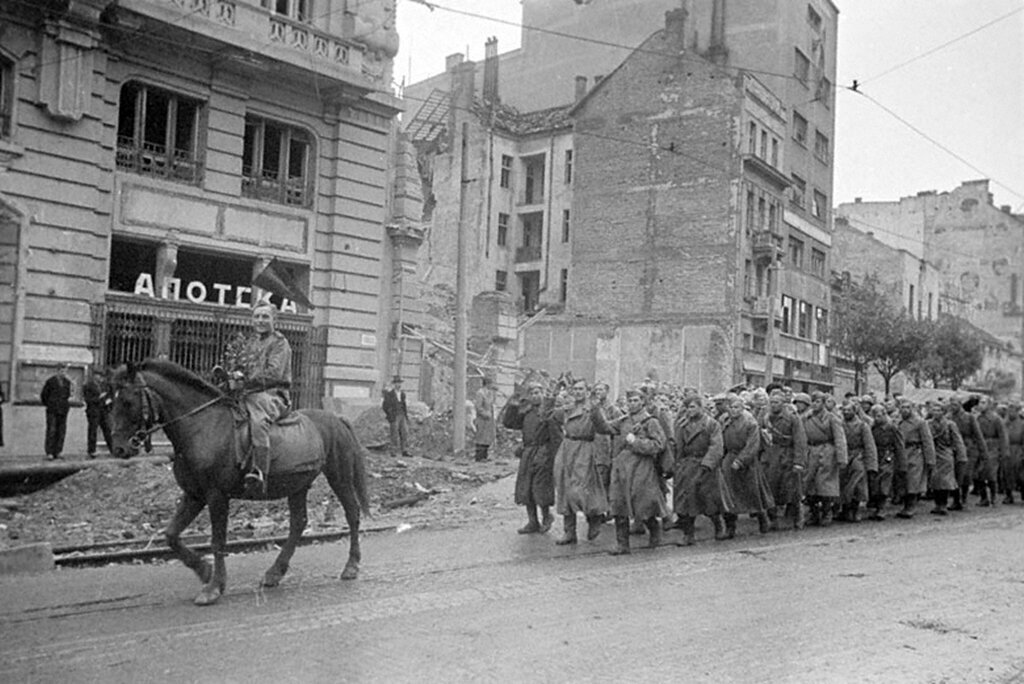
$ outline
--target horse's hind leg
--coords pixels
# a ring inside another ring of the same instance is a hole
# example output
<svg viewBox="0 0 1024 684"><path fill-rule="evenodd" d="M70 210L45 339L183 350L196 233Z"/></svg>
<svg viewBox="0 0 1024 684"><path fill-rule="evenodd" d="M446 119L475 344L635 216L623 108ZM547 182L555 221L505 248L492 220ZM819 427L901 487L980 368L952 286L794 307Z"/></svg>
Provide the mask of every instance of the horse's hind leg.
<svg viewBox="0 0 1024 684"><path fill-rule="evenodd" d="M330 485L343 507L350 532L350 547L348 559L340 579L347 580L357 578L361 559L359 536L360 520L360 509L351 480L347 482L337 470L326 473Z"/></svg>
<svg viewBox="0 0 1024 684"><path fill-rule="evenodd" d="M173 518L164 531L166 541L170 549L175 553L185 566L193 570L204 584L208 582L212 575L212 569L209 563L204 560L202 556L181 542L180 537L182 533L205 507L206 502L184 493L178 502L176 511Z"/></svg>
<svg viewBox="0 0 1024 684"><path fill-rule="evenodd" d="M198 605L211 605L217 602L226 588L226 568L225 564L227 527L229 508L229 498L221 492L216 490L212 490L208 492L207 503L209 508L211 523L211 547L214 557L213 573L200 592L193 601Z"/></svg>
<svg viewBox="0 0 1024 684"><path fill-rule="evenodd" d="M307 500L308 486L300 491L289 496L288 500L290 517L289 522L289 536L271 567L267 570L262 581L262 587L276 587L287 572L290 561L306 527L307 521Z"/></svg>

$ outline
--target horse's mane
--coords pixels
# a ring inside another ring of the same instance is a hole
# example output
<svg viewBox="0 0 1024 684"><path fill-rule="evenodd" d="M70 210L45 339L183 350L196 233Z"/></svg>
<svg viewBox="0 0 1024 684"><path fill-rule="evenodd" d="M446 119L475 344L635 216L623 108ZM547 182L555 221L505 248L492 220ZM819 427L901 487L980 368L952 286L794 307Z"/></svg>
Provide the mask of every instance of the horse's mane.
<svg viewBox="0 0 1024 684"><path fill-rule="evenodd" d="M222 390L187 369L176 363L162 359L148 358L139 366L139 370L154 372L163 376L169 380L192 388L198 391L216 396L223 394Z"/></svg>

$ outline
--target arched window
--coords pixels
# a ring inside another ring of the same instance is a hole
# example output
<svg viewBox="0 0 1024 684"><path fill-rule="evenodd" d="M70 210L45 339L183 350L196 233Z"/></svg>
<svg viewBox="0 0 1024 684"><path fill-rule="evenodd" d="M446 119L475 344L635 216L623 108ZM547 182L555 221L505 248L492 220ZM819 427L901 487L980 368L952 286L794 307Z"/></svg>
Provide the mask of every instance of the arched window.
<svg viewBox="0 0 1024 684"><path fill-rule="evenodd" d="M242 194L247 197L296 206L309 207L313 202L313 171L315 164L312 135L304 129L252 115L246 115L243 147L242 182Z"/></svg>

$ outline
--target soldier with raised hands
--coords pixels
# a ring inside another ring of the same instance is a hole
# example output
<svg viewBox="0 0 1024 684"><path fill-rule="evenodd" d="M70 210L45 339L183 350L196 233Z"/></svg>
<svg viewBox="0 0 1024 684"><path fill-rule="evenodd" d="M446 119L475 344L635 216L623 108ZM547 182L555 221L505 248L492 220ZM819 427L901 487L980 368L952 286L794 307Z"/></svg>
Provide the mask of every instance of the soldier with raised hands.
<svg viewBox="0 0 1024 684"><path fill-rule="evenodd" d="M525 506L528 519L527 524L518 530L518 534L546 533L552 525L553 520L550 510L555 501L553 475L555 454L562 440L561 423L553 408L553 402L548 400L540 383L527 384L525 402L517 394L510 399L503 412L503 424L507 429L522 430L522 448L515 486L515 504Z"/></svg>

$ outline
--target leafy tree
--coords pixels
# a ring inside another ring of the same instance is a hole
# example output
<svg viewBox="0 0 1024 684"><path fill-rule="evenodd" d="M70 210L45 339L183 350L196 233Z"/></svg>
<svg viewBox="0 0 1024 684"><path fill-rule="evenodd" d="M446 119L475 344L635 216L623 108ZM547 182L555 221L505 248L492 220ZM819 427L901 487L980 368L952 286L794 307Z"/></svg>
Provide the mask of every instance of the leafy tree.
<svg viewBox="0 0 1024 684"><path fill-rule="evenodd" d="M891 329L899 315L888 294L876 276L866 276L862 282L842 281L834 292L833 303L833 322L828 340L838 355L851 362L854 368L855 393L860 395L867 365L880 357L876 332ZM891 338L892 334L885 334L886 339ZM888 393L888 381L885 388Z"/></svg>
<svg viewBox="0 0 1024 684"><path fill-rule="evenodd" d="M917 359L906 368L905 372L916 388L921 388L926 381L930 383L932 387L938 387L942 380L943 360L936 350L936 342L938 325L937 321L925 319L917 322L920 350Z"/></svg>
<svg viewBox="0 0 1024 684"><path fill-rule="evenodd" d="M984 346L980 337L967 322L953 316L942 316L939 321L935 331L935 352L942 361L941 377L955 390L960 388L965 380L982 368L984 353Z"/></svg>
<svg viewBox="0 0 1024 684"><path fill-rule="evenodd" d="M902 311L895 315L887 314L878 316L874 325L865 336L869 338L874 350L872 364L883 378L885 394L890 394L891 379L897 374L909 368L916 362L924 360L928 345L921 343L927 339L928 327Z"/></svg>

